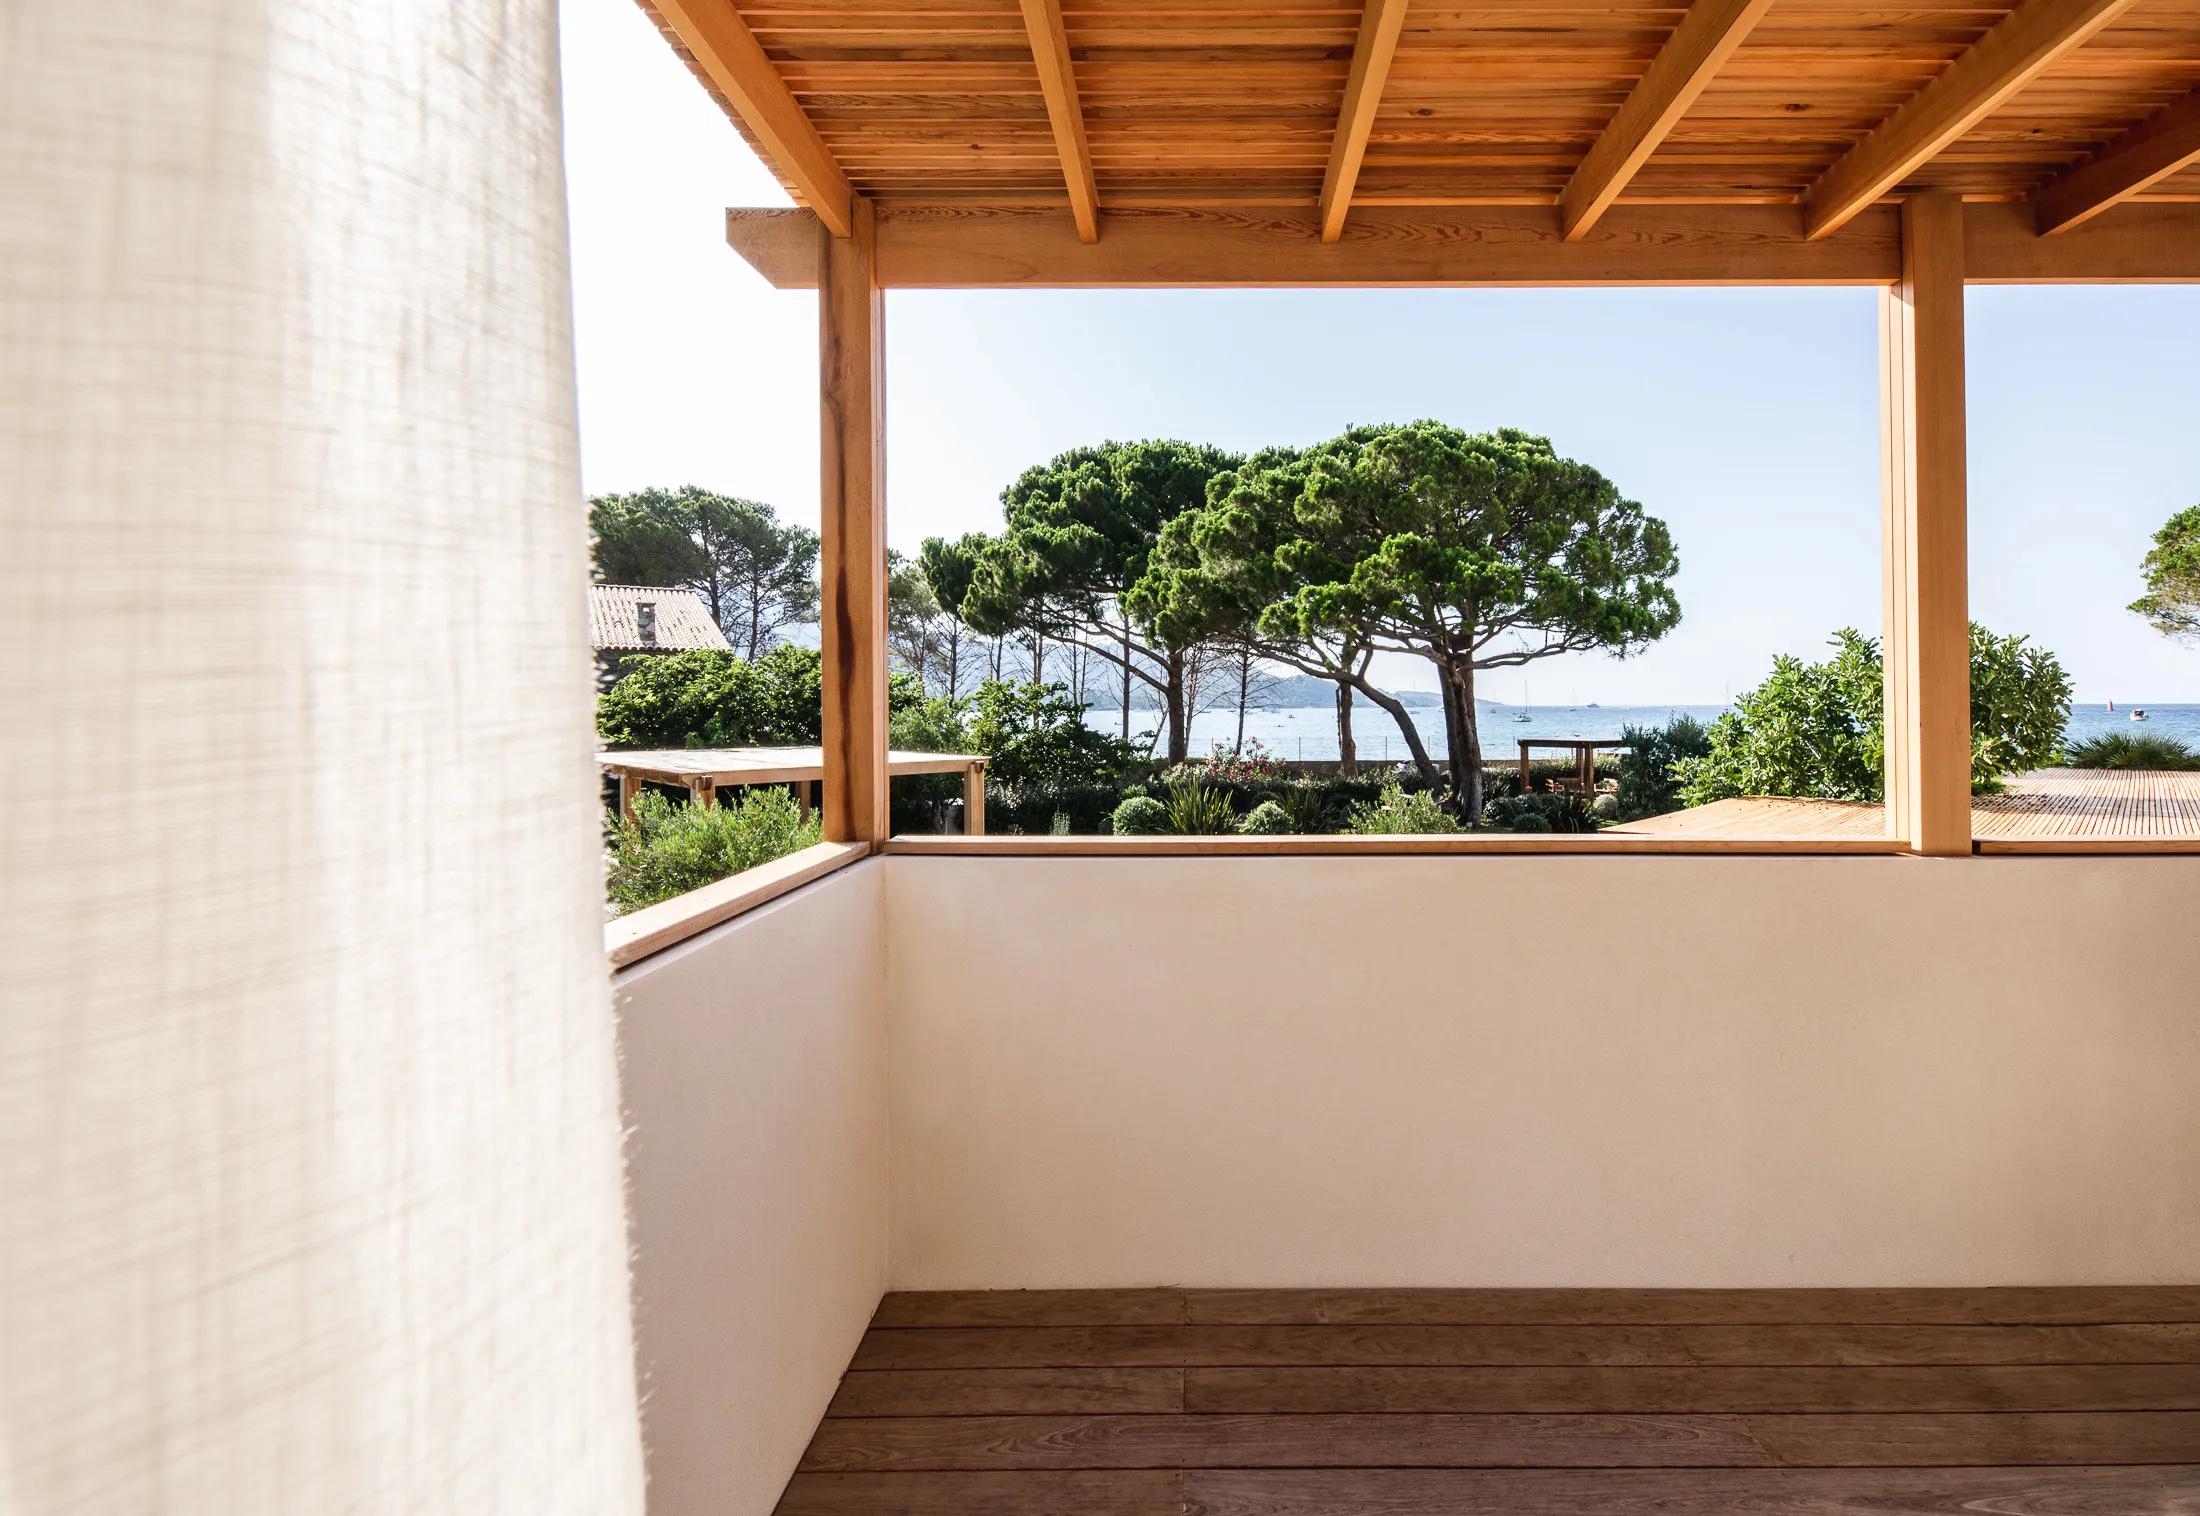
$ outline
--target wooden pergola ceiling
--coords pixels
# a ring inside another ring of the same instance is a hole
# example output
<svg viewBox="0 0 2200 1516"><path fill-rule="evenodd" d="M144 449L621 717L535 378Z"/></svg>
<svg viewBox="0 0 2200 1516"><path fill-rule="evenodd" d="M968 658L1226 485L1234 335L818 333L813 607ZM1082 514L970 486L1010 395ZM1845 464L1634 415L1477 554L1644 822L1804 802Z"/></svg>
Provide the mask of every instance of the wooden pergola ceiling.
<svg viewBox="0 0 2200 1516"><path fill-rule="evenodd" d="M1068 208L1077 238L1101 236L1100 210L1311 208L1322 240L1337 240L1353 211L1369 207L1556 207L1565 238L1584 237L1614 205L1795 206L1803 236L1830 236L1879 199L1929 189L2031 204L2045 233L2072 226L2125 199L2200 202L2200 0L2067 0L1890 6L1861 0L1695 0L1695 4L1421 0L672 0L642 1L800 203L844 236L853 200Z"/></svg>

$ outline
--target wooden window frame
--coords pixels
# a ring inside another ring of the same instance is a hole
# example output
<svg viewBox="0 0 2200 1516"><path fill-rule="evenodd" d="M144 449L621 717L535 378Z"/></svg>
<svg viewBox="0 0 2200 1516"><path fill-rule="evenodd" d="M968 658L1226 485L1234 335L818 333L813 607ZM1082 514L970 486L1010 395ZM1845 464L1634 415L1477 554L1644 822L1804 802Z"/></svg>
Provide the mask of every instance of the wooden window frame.
<svg viewBox="0 0 2200 1516"><path fill-rule="evenodd" d="M818 291L821 419L821 541L825 844L612 923L606 943L614 963L627 964L875 854L935 857L1201 857L1563 855L1876 856L2086 856L2200 853L2200 838L1977 840L1970 829L1963 301L1969 284L2200 282L2200 206L2140 202L2042 237L2029 204L1969 204L1945 192L1859 210L1833 235L1806 236L1789 207L1617 205L1571 233L1550 209L1495 207L1444 215L1400 207L1359 206L1344 241L1324 242L1321 214L1097 209L1092 228L1034 207L848 201L845 235L813 210L729 210L727 241L776 288ZM1440 837L891 837L886 765L884 292L892 288L1555 287L1849 285L1880 289L1884 642L1887 656L1888 835L1882 838L1688 838L1475 834Z"/></svg>

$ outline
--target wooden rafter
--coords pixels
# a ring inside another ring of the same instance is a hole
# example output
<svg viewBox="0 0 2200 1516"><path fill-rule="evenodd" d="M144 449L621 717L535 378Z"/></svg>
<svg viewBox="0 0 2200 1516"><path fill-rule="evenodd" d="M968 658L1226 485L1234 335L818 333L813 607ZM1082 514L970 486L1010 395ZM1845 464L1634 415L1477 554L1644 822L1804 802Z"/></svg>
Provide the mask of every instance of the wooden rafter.
<svg viewBox="0 0 2200 1516"><path fill-rule="evenodd" d="M787 178L803 202L839 237L852 232L854 192L843 170L730 0L651 0L651 5L733 107L774 166Z"/></svg>
<svg viewBox="0 0 2200 1516"><path fill-rule="evenodd" d="M1576 170L1559 199L1563 236L1570 242L1585 236L1610 206L1772 4L1772 0L1693 0L1691 7Z"/></svg>
<svg viewBox="0 0 2200 1516"><path fill-rule="evenodd" d="M1376 112L1392 64L1406 12L1407 0L1366 0L1319 198L1321 241L1334 243L1340 239Z"/></svg>
<svg viewBox="0 0 2200 1516"><path fill-rule="evenodd" d="M1815 239L1831 234L1978 123L2044 69L2094 35L2136 0L2027 0L1818 178L1803 197L1804 234Z"/></svg>
<svg viewBox="0 0 2200 1516"><path fill-rule="evenodd" d="M2065 231L2200 159L2200 91L2196 91L2151 118L2043 188L2035 198L2038 230L2044 235Z"/></svg>
<svg viewBox="0 0 2200 1516"><path fill-rule="evenodd" d="M1060 0L1019 0L1067 189L1079 240L1091 243L1098 237L1098 213L1095 177Z"/></svg>

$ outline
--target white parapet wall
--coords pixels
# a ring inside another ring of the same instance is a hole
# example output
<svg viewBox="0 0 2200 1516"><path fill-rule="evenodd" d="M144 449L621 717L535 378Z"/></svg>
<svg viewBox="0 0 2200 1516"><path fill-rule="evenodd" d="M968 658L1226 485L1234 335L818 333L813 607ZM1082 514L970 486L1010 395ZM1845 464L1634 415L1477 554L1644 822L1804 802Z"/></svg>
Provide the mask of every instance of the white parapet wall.
<svg viewBox="0 0 2200 1516"><path fill-rule="evenodd" d="M639 964L616 979L628 1151L638 1361L651 1516L761 1516L774 1506L884 1290L887 1262L887 1119L880 862L848 868Z"/></svg>
<svg viewBox="0 0 2200 1516"><path fill-rule="evenodd" d="M892 1115L892 1284L898 1288L1313 1285L1800 1286L2194 1281L2200 1265L2200 858L1986 859L1650 857L1032 859L891 857L885 864Z"/></svg>

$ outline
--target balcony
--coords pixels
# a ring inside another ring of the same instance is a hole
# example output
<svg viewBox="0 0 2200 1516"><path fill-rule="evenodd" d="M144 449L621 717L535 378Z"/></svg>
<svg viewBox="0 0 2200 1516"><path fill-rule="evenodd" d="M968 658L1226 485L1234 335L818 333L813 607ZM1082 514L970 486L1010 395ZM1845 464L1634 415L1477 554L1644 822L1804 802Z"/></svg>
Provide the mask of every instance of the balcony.
<svg viewBox="0 0 2200 1516"><path fill-rule="evenodd" d="M2182 1509L2197 1484L2200 1432L2200 1298L2189 1282L2199 1135L2184 1075L2197 1056L2186 860L1827 857L1064 858L889 856L860 863L623 972L618 979L645 1425L655 1509L788 1511L1221 1511Z"/></svg>

